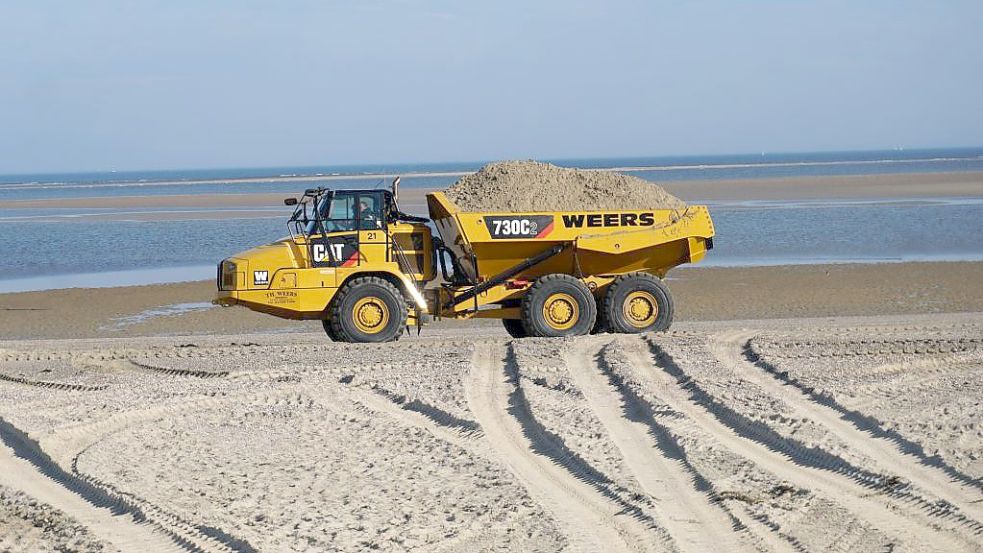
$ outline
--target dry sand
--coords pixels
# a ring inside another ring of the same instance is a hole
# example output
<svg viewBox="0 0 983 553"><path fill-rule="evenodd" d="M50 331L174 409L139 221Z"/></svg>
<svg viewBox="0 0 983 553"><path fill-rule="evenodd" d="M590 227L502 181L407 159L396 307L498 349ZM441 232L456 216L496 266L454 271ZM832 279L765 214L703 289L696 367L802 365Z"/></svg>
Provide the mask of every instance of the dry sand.
<svg viewBox="0 0 983 553"><path fill-rule="evenodd" d="M983 528L983 315L957 315L681 324L672 332L655 335L509 340L501 331L480 337L449 328L428 337L383 345L332 344L317 334L5 342L0 350L0 535L17 551L16 539L49 545L77 539L80 550L167 551L831 551L980 551ZM41 503L6 489L44 496Z"/></svg>
<svg viewBox="0 0 983 553"><path fill-rule="evenodd" d="M0 487L0 551L63 552L95 553L116 550L112 545L94 538L88 528L61 511L23 492L4 486Z"/></svg>
<svg viewBox="0 0 983 553"><path fill-rule="evenodd" d="M534 211L570 211L616 209L683 209L685 204L655 184L637 177L612 172L571 169L533 161L504 161L486 165L474 174L466 175L445 191L448 198L464 211L498 211L511 212Z"/></svg>
<svg viewBox="0 0 983 553"><path fill-rule="evenodd" d="M981 551L983 528L983 300L974 284L983 280L983 263L916 263L908 264L677 270L671 284L681 307L674 331L658 335L509 340L496 321L438 325L390 345L331 344L315 324L282 321L240 309L211 309L139 320L140 312L210 298L212 283L1 295L3 336L31 336L0 343L0 551L709 551Z"/></svg>

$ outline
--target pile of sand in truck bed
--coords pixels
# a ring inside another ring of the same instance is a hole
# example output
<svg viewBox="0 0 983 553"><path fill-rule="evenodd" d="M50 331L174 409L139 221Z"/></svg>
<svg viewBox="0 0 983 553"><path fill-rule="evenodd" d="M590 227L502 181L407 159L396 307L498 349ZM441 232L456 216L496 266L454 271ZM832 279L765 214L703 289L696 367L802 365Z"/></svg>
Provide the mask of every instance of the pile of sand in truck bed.
<svg viewBox="0 0 983 553"><path fill-rule="evenodd" d="M687 205L654 183L632 176L606 171L570 169L533 161L503 161L486 165L477 172L463 177L444 192L463 211L500 211L504 212L653 209L682 209Z"/></svg>

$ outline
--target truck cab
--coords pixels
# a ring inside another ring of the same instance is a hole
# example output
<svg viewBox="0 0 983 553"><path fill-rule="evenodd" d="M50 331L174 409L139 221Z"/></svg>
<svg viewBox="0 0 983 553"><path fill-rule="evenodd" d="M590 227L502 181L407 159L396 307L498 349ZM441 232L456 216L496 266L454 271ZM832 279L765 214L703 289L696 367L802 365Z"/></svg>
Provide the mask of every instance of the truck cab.
<svg viewBox="0 0 983 553"><path fill-rule="evenodd" d="M287 224L290 235L275 242L239 253L222 261L218 268L218 304L240 306L286 318L323 320L329 335L347 330L329 328L330 308L338 291L358 279L398 291L398 296L363 302L344 318L353 319L359 336L340 336L372 342L374 337L388 339L395 321L400 323L398 330L424 313L427 307L420 291L436 274L436 262L431 231L425 218L408 215L400 211L393 190L338 190L315 188L306 190L301 198L288 198L284 203L295 208Z"/></svg>
<svg viewBox="0 0 983 553"><path fill-rule="evenodd" d="M433 278L432 255L427 255L433 247L424 248L432 238L425 218L411 216L400 212L391 190L337 190L316 189L307 191L301 200L297 202L295 211L288 223L293 238L306 243L310 267L355 267L400 261L400 254L407 255L407 265L400 268L415 280L426 281Z"/></svg>

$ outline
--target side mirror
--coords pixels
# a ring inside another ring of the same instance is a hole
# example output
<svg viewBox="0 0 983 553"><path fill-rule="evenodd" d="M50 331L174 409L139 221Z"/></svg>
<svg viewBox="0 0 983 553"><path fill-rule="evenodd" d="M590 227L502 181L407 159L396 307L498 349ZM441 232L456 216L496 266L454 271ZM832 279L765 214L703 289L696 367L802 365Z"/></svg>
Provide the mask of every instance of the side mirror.
<svg viewBox="0 0 983 553"><path fill-rule="evenodd" d="M289 206L293 206L298 204L298 200L295 198L288 198L284 199L284 205Z"/></svg>

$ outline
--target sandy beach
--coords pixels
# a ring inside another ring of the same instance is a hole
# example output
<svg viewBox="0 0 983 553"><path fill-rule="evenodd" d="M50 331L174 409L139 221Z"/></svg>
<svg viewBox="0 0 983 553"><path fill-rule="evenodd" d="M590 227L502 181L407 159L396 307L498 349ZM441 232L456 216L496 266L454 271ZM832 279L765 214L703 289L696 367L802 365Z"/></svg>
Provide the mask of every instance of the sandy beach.
<svg viewBox="0 0 983 553"><path fill-rule="evenodd" d="M509 339L496 322L431 325L419 336L380 346L331 343L316 324L283 321L239 309L207 308L212 282L0 295L0 522L0 547L27 550L116 551L701 551L724 545L730 551L978 551L983 530L983 433L979 417L983 387L983 298L975 288L983 273L981 263L905 263L675 270L669 283L678 300L677 322L670 333L636 336L606 334L570 339Z"/></svg>
<svg viewBox="0 0 983 553"><path fill-rule="evenodd" d="M735 268L681 268L670 273L668 283L676 300L677 322L866 315L914 315L928 313L983 312L983 297L976 284L983 281L983 262L956 262L948 263L903 263L783 266ZM0 339L116 338L128 336L226 334L265 332L321 332L320 323L283 320L246 310L208 305L216 289L213 281L110 288L57 290L0 294ZM424 333L449 327L501 327L497 321L443 322L428 327Z"/></svg>
<svg viewBox="0 0 983 553"><path fill-rule="evenodd" d="M0 2L0 429L0 553L983 553L983 74L983 2L892 3L883 10L862 2L124 2Z"/></svg>
<svg viewBox="0 0 983 553"><path fill-rule="evenodd" d="M453 327L384 346L333 344L317 333L261 334L4 342L0 351L0 519L5 522L0 544L22 550L50 550L69 541L71 551L704 551L717 546L732 551L979 551L983 449L979 417L983 387L983 318L976 314L679 323L669 334L510 340L503 333Z"/></svg>
<svg viewBox="0 0 983 553"><path fill-rule="evenodd" d="M676 301L675 324L670 332L632 336L605 334L564 339L510 339L498 321L439 322L385 345L332 343L316 322L285 321L243 309L212 306L213 281L96 289L70 289L0 295L0 551L418 551L784 551L980 551L983 534L983 293L983 262L927 262L676 269L667 279ZM981 174L922 175L670 183L666 188L687 200L736 201L876 198L880 200L983 196ZM220 207L273 210L281 194L4 201L0 208L169 209ZM403 209L423 211L423 190L406 189Z"/></svg>

